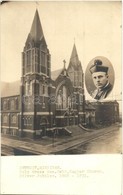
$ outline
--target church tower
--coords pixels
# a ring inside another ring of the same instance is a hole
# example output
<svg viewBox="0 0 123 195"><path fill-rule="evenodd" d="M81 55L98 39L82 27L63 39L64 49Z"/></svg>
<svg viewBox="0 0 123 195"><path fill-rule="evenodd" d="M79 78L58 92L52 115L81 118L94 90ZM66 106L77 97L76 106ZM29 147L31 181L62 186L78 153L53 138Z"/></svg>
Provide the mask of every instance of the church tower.
<svg viewBox="0 0 123 195"><path fill-rule="evenodd" d="M81 63L79 59L75 43L74 43L70 59L69 64L67 71L73 85L74 90L74 94L76 101L75 99L76 103L76 109L78 110L79 116L78 123L80 123L84 125L85 121L85 103L84 86L84 74L83 72Z"/></svg>
<svg viewBox="0 0 123 195"><path fill-rule="evenodd" d="M22 72L23 76L27 75L28 74L41 74L46 76L44 77L50 77L50 57L49 50L48 50L44 35L39 17L38 11L36 9L36 11L32 25L31 29L26 41L24 49L22 54L23 58L23 68Z"/></svg>
<svg viewBox="0 0 123 195"><path fill-rule="evenodd" d="M74 44L70 59L68 68L68 72L72 82L73 86L76 90L74 91L78 91L79 88L84 89L84 83L83 76L83 72L80 60L79 59L76 47L76 45Z"/></svg>
<svg viewBox="0 0 123 195"><path fill-rule="evenodd" d="M21 134L25 136L28 134L32 137L39 135L44 135L46 134L46 130L52 125L51 116L51 109L49 105L48 106L49 97L49 93L50 95L52 89L51 80L51 57L47 46L42 27L40 20L38 11L36 10L32 25L25 44L22 54L22 67L21 88L21 103L22 101L21 110L21 124L22 122L21 129Z"/></svg>

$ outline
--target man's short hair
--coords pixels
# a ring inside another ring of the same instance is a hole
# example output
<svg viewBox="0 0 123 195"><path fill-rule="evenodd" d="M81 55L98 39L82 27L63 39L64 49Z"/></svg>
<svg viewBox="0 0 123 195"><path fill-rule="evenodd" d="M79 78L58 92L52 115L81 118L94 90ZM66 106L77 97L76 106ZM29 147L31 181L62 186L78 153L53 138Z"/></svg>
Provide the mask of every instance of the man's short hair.
<svg viewBox="0 0 123 195"><path fill-rule="evenodd" d="M102 66L102 61L100 59L96 59L94 62L94 64L90 67L89 71L90 69L91 74L93 74L95 72L105 72L107 75L108 69L108 67L103 65Z"/></svg>

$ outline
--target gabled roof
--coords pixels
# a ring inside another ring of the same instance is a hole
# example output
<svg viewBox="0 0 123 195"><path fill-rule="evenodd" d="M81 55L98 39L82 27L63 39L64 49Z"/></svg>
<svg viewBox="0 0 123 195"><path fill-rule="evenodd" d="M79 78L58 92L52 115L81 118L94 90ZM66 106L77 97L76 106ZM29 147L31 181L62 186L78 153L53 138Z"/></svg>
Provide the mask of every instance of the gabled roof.
<svg viewBox="0 0 123 195"><path fill-rule="evenodd" d="M45 40L42 27L40 20L38 11L36 10L35 14L31 28L30 32L27 39L27 42L29 38L30 39L34 41L35 42L36 42L40 41L43 37L44 39Z"/></svg>
<svg viewBox="0 0 123 195"><path fill-rule="evenodd" d="M1 82L1 97L6 97L11 96L20 95L20 81L16 81L11 83L5 82Z"/></svg>
<svg viewBox="0 0 123 195"><path fill-rule="evenodd" d="M51 72L51 78L54 80L56 80L58 76L59 76L63 69L64 68L60 69L59 69Z"/></svg>

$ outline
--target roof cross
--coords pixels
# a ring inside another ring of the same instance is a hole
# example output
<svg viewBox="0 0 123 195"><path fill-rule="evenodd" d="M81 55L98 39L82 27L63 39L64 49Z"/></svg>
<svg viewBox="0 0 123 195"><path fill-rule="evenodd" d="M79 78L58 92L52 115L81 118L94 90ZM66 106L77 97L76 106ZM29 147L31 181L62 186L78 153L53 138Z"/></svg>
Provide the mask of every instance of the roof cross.
<svg viewBox="0 0 123 195"><path fill-rule="evenodd" d="M36 5L36 10L39 4L37 1L35 1Z"/></svg>
<svg viewBox="0 0 123 195"><path fill-rule="evenodd" d="M64 69L66 69L66 62L67 61L63 60L64 65Z"/></svg>

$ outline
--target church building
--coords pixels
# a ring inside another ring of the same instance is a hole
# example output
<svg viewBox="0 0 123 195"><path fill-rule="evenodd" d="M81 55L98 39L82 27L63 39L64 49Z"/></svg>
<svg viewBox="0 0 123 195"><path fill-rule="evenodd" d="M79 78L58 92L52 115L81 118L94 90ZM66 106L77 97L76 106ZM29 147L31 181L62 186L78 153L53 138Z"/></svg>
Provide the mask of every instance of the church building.
<svg viewBox="0 0 123 195"><path fill-rule="evenodd" d="M77 125L82 124L80 125L84 126L86 122L90 120L94 122L95 118L95 108L91 105L88 109L88 105L85 103L84 86L84 74L82 69L82 65L79 59L77 52L76 46L74 43L73 47L69 62L68 67L66 67L66 61L64 60L62 69L51 72L51 55L46 42L39 16L37 9L36 11L31 28L27 38L22 54L22 72L21 81L10 84L5 84L2 97L1 104L2 107L1 128L3 134L9 134L14 136L29 137L33 138L47 135L54 131L54 129L63 129L67 126Z"/></svg>

